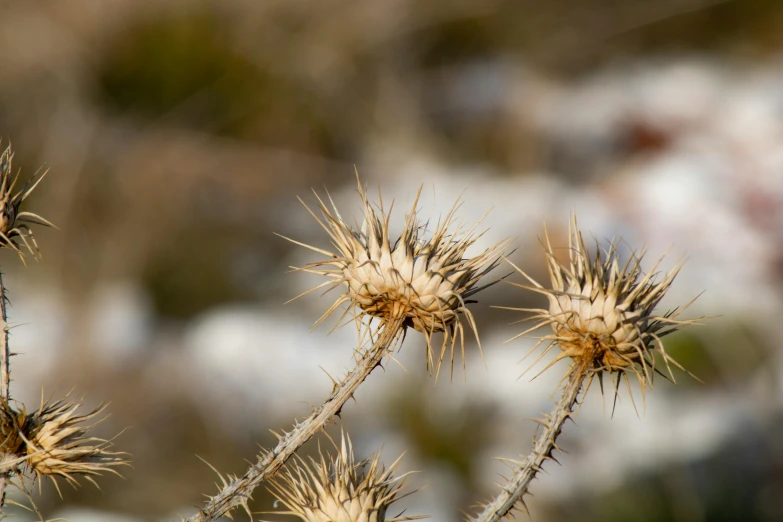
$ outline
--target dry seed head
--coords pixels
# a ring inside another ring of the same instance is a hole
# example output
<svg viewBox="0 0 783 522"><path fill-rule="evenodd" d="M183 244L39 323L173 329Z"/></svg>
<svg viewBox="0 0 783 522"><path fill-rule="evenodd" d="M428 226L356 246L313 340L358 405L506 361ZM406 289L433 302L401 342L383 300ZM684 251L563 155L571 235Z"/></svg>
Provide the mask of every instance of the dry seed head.
<svg viewBox="0 0 783 522"><path fill-rule="evenodd" d="M389 225L391 209L385 210L381 198L377 209L368 201L365 190L359 182L358 189L363 207L363 221L361 226L351 226L343 220L331 199L331 208L316 194L323 220L305 206L329 235L337 252L331 252L289 240L324 255L330 259L309 264L299 270L326 276L330 279L307 292L326 287L328 291L344 285L345 291L316 323L316 326L346 302L350 305L343 316L358 309L358 320L363 317L378 318L385 322L396 317L405 317L405 325L424 333L427 341L427 368L435 367L431 339L433 332L445 332L438 359L438 371L449 346L452 366L456 341L460 339L464 359L464 330L460 317L465 316L478 341L475 320L466 306L467 298L489 285L477 287L479 280L496 266L509 241L503 241L474 257L465 257L466 251L483 234L474 232L479 223L467 230L453 226L455 212L459 205L458 200L445 218L437 224L430 237L426 237L428 223L419 221L417 206L421 192L420 188L410 211L405 217L402 233L395 239L390 238Z"/></svg>
<svg viewBox="0 0 783 522"><path fill-rule="evenodd" d="M398 522L425 518L420 516L398 516L387 519L387 511L392 503L410 494L402 494L405 476L393 477L400 458L385 470L378 454L368 459L355 463L351 440L344 433L338 453L334 458L321 454L318 461L311 458L309 464L300 459L271 481L271 491L287 511L281 513L294 516L305 522Z"/></svg>
<svg viewBox="0 0 783 522"><path fill-rule="evenodd" d="M550 324L553 333L542 338L534 348L549 340L549 345L539 359L556 344L562 352L547 368L562 358L571 357L576 363L589 357L591 378L604 372L616 372L618 385L621 374L627 380L627 372L633 372L642 386L651 385L654 372L661 373L655 368L656 352L660 354L673 381L670 364L683 368L666 353L661 338L695 321L676 319L690 303L661 315L654 315L654 309L671 285L681 267L681 261L658 281L656 270L663 258L659 259L648 274L643 274L640 264L645 252L632 252L628 263L621 264L617 248L619 241L612 241L602 256L598 248L594 258L589 254L574 216L570 229L569 265L559 263L545 231L544 245L552 288L546 289L517 268L533 285L515 285L544 294L549 300L549 309L514 309L536 313L530 320L539 320L536 325L518 335L514 339Z"/></svg>
<svg viewBox="0 0 783 522"><path fill-rule="evenodd" d="M45 171L40 175L35 175L26 182L22 186L15 194L14 190L18 180L19 172L11 179L13 154L10 143L0 155L0 246L6 246L18 253L24 263L24 255L22 246L33 258L37 258L39 251L37 243L28 224L38 224L46 226L54 226L51 222L34 213L20 210L20 206L35 189L49 171Z"/></svg>
<svg viewBox="0 0 783 522"><path fill-rule="evenodd" d="M113 467L128 465L127 454L110 451L111 441L89 436L87 432L104 419L87 424L104 410L105 406L101 406L85 415L75 415L80 404L70 401L62 400L49 404L43 404L41 409L28 417L23 431L26 444L26 461L30 467L39 477L48 476L57 485L56 478L61 477L73 486L77 485L76 476L80 475L95 484L93 477L100 475L104 472L118 473Z"/></svg>

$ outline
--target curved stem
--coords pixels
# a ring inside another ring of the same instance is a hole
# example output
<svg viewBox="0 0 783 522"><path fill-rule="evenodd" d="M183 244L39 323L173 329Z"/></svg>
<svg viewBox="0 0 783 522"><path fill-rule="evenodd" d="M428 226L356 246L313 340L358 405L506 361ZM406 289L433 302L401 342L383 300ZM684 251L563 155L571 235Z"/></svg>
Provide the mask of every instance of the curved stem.
<svg viewBox="0 0 783 522"><path fill-rule="evenodd" d="M339 414L344 404L351 399L358 388L375 368L379 366L395 342L404 331L404 317L389 319L382 327L377 339L356 363L356 367L340 382L336 383L330 396L305 420L296 424L293 430L284 435L274 449L259 456L258 462L250 467L243 476L226 481L218 494L210 498L200 512L189 518L186 522L203 522L214 521L225 515L234 508L241 506L250 512L247 503L254 489L266 479L274 475L297 450L327 424L333 416Z"/></svg>
<svg viewBox="0 0 783 522"><path fill-rule="evenodd" d="M535 442L533 449L516 472L514 476L495 499L486 505L482 513L475 518L467 519L471 522L497 522L510 513L519 502L523 502L523 497L528 491L529 486L547 459L553 459L552 454L557 449L556 440L560 434L567 419L571 417L574 408L578 402L578 397L584 381L591 369L591 361L590 357L585 357L570 369L563 392L553 412L540 422L544 429Z"/></svg>

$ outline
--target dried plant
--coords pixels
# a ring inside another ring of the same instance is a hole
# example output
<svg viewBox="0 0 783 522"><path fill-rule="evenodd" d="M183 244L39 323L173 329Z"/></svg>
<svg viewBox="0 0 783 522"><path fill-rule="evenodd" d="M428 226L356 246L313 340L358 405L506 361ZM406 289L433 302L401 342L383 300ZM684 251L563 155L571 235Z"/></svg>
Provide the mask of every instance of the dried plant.
<svg viewBox="0 0 783 522"><path fill-rule="evenodd" d="M310 416L296 425L292 431L279 436L280 441L276 448L259 456L259 460L244 475L226 483L218 494L210 498L202 510L188 520L192 522L214 521L238 506L246 507L252 492L263 480L275 474L296 451L339 412L373 370L401 343L407 327L424 332L428 348L427 361L432 364L431 335L441 330L445 337L438 358L438 364L442 361L447 347L451 346L453 356L456 337L463 338L463 328L459 318L465 315L475 333L475 323L466 308L466 297L478 291L477 282L496 266L507 242L502 242L475 257L465 257L466 249L476 241L475 226L461 234L459 227L450 232L457 204L426 240L426 225L417 218L418 197L404 222L403 231L397 239L391 240L389 230L390 213L379 204L377 212L368 202L364 188L359 184L359 193L364 212L363 224L350 227L332 204L332 211L318 198L323 218L308 210L328 233L339 253L334 253L289 239L293 242L329 257L296 270L325 275L329 280L311 290L344 286L346 290L318 321L322 321L344 303L350 304L344 316L358 309L354 317L362 340L366 334L372 342L370 348L356 351L356 366L339 382L335 381L332 393Z"/></svg>
<svg viewBox="0 0 783 522"><path fill-rule="evenodd" d="M23 404L20 408L13 407L10 392L10 349L8 341L9 331L7 316L7 294L0 275L0 347L2 349L0 389L0 518L4 517L3 508L6 503L6 488L10 485L16 486L32 501L26 485L26 478L39 479L49 477L61 494L57 478L62 478L74 487L78 485L77 477L82 477L96 485L95 478L105 472L118 474L115 467L129 464L125 454L111 451L112 442L92 436L88 433L100 420L89 424L105 410L102 406L84 415L76 415L79 404L66 398L49 404L42 402L40 409L28 415ZM19 172L11 179L13 153L10 144L0 156L0 246L12 249L24 260L25 249L34 259L39 257L38 245L27 223L53 226L49 221L34 213L20 210L21 205L38 185L46 173L32 177L14 194ZM33 504L33 509L43 518Z"/></svg>
<svg viewBox="0 0 783 522"><path fill-rule="evenodd" d="M682 266L682 261L656 282L656 271L663 258L659 259L645 276L640 265L645 252L632 252L628 261L621 266L618 250L618 242L611 242L603 257L597 248L595 259L591 258L574 217L570 234L569 267L560 264L545 233L546 257L552 288L545 289L516 267L519 272L530 281L531 285L513 284L545 295L549 302L549 309L510 309L535 313L528 320L538 320L538 324L516 336L512 340L547 326L551 326L553 333L542 337L530 352L535 351L542 343L549 342L538 361L555 346L562 351L544 370L568 356L575 361L590 360L589 377L600 377L606 372L615 377L615 390L623 377L628 384L628 374L633 373L641 386L642 392L653 382L657 353L666 366L669 378L674 379L670 365L685 370L666 353L662 338L688 324L693 324L695 320L676 319L692 302L659 316L653 311L669 288Z"/></svg>
<svg viewBox="0 0 783 522"><path fill-rule="evenodd" d="M403 516L387 517L387 511L394 502L415 492L403 494L405 475L395 477L394 473L400 461L401 457L386 470L381 462L379 454L359 462L355 461L351 440L343 433L337 456L327 458L321 452L318 460L310 459L309 463L300 458L291 465L271 482L271 491L287 510L279 513L294 516L305 522L399 522L424 518L420 516Z"/></svg>
<svg viewBox="0 0 783 522"><path fill-rule="evenodd" d="M466 253L483 234L476 232L479 222L469 228L454 225L459 202L430 230L428 221L419 219L420 188L396 238L390 235L391 206L386 210L381 199L373 206L359 181L358 190L363 212L361 224L348 225L330 198L330 206L316 193L320 215L304 205L332 240L333 252L285 238L327 257L293 270L322 275L327 280L297 297L319 289L343 291L315 324L343 309L336 325L353 322L360 336L353 370L335 384L328 398L305 419L280 436L276 448L263 452L243 476L221 476L223 486L189 522L215 521L241 506L252 516L248 503L256 486L271 478L270 489L287 511L276 511L310 522L399 522L421 518L399 515L387 518L389 506L402 497L405 476L393 477L400 459L385 470L378 455L356 463L350 441L344 434L336 456L294 461L282 474L276 475L305 443L335 417L373 370L401 346L408 328L424 334L426 367L438 377L448 352L451 376L457 351L461 353L465 370L465 329L469 327L478 342L477 326L468 305L472 296L493 283L479 284L497 265L509 243L505 240L472 257ZM694 321L678 319L687 305L657 316L655 310L681 268L681 262L658 280L657 264L645 275L640 267L644 253L632 252L629 261L621 264L617 242L591 257L574 217L570 232L569 263L560 264L546 234L543 241L552 288L545 288L516 267L529 283L513 285L547 296L549 307L536 309L510 308L530 313L535 324L511 340L550 327L530 353L547 343L538 360L556 347L560 352L544 370L566 357L573 361L562 381L561 397L553 412L540 421L543 429L527 459L513 463L514 477L473 521L498 521L524 504L524 497L533 478L557 448L556 441L566 421L596 377L603 391L604 373L612 379L616 399L621 380L630 387L629 374L639 381L643 396L655 373L674 379L671 366L682 368L666 352L661 338ZM97 476L128 464L125 454L112 451L112 442L89 435L104 407L77 416L78 403L66 399L44 404L33 414L11 406L8 334L5 291L0 277L2 372L0 395L0 518L7 485L17 486L32 500L24 481L50 478L60 492L58 477L75 487L80 477L94 483ZM12 152L9 146L0 157L0 246L38 258L38 246L27 223L53 226L46 219L19 208L45 175L35 176L15 193L18 174L11 179ZM433 341L435 334L443 335L439 345Z"/></svg>
<svg viewBox="0 0 783 522"><path fill-rule="evenodd" d="M99 476L104 472L118 474L114 467L128 465L125 453L110 451L112 445L111 441L88 435L90 431L106 417L93 421L106 409L104 404L84 415L75 415L81 404L65 399L49 404L42 404L40 409L28 417L23 431L27 454L26 462L39 478L49 477L60 491L57 485L57 478L62 476L72 486L78 485L75 476L80 475L97 486L93 477Z"/></svg>
<svg viewBox="0 0 783 522"><path fill-rule="evenodd" d="M645 252L632 252L628 263L621 264L618 252L618 242L613 241L603 255L597 250L594 258L588 252L574 216L570 231L569 264L559 263L546 233L543 241L552 288L545 288L517 268L530 283L513 285L545 295L549 302L549 309L509 308L535 314L527 319L539 322L511 340L550 325L553 332L542 337L532 350L549 341L541 357L555 346L562 351L544 370L565 357L573 361L565 376L561 397L553 412L540 421L543 431L537 439L530 455L521 462L511 461L515 475L492 502L488 503L481 514L472 520L484 522L499 520L521 505L530 483L546 460L551 458L564 423L572 414L582 390L586 391L595 377L601 382L605 373L615 377L615 401L621 378L630 386L627 374L632 373L640 382L643 395L646 387L652 385L654 373L667 377L656 368L656 353L664 362L672 379L671 364L680 367L665 351L661 338L695 321L676 319L690 303L661 315L655 315L654 309L671 285L683 264L679 263L658 281L656 271L662 257L645 276L640 265Z"/></svg>
<svg viewBox="0 0 783 522"><path fill-rule="evenodd" d="M0 410L0 436L2 440L0 451L3 464L2 472L8 475L23 475L28 468L39 479L50 478L61 495L57 478L63 478L74 487L78 485L77 477L81 476L97 486L93 478L107 472L118 474L114 467L128 465L126 454L110 451L112 442L91 436L87 433L101 420L88 424L106 409L102 406L84 415L75 415L81 404L71 401L61 400L50 404L42 404L40 409L30 414L23 411L16 411L6 403Z"/></svg>
<svg viewBox="0 0 783 522"><path fill-rule="evenodd" d="M12 179L12 161L14 155L10 143L0 155L0 245L13 249L20 257L25 262L22 246L36 259L39 254L38 245L28 224L38 224L50 227L55 227L52 223L39 215L28 211L20 211L20 206L30 195L44 178L48 171L32 177L14 194L19 175L19 171ZM22 242L21 246L18 241Z"/></svg>
<svg viewBox="0 0 783 522"><path fill-rule="evenodd" d="M345 291L319 319L317 325L345 304L349 304L341 318L356 310L359 317L377 318L387 322L398 317L404 318L403 325L424 333L427 344L427 364L430 369L436 366L438 372L449 347L452 372L456 343L459 338L464 366L464 328L460 317L465 317L480 346L476 324L466 304L468 298L491 284L475 287L479 280L497 266L499 258L509 241L502 241L475 257L465 257L466 252L483 234L474 234L479 222L466 231L454 226L454 215L459 206L458 200L444 219L438 223L431 234L427 234L427 224L420 221L417 208L422 188L418 191L411 210L405 217L401 234L393 241L389 233L390 210L385 212L382 197L376 210L368 200L365 190L359 181L358 190L362 202L364 218L360 229L351 226L344 221L333 202L330 209L316 193L323 220L302 202L323 229L328 233L337 252L330 252L286 238L290 241L327 256L326 260L313 262L298 270L325 276L329 279L297 297L325 287L328 291L342 287ZM436 364L433 356L432 335L437 332L444 333Z"/></svg>

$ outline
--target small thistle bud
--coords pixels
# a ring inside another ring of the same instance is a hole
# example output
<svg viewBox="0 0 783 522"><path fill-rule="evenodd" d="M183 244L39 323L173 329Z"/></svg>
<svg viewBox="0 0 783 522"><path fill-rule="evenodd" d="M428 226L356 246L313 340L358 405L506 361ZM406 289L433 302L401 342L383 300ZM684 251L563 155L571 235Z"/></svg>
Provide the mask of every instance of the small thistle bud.
<svg viewBox="0 0 783 522"><path fill-rule="evenodd" d="M103 420L90 424L85 424L100 414L106 406L101 406L85 415L76 415L79 404L62 400L54 403L42 406L40 410L27 417L23 429L26 446L26 462L39 477L47 476L52 479L58 489L56 478L61 477L74 486L78 484L75 475L80 475L97 486L93 478L107 471L118 474L114 467L129 464L124 453L109 451L111 441L88 436L88 431Z"/></svg>
<svg viewBox="0 0 783 522"><path fill-rule="evenodd" d="M517 268L533 285L515 285L541 293L549 299L549 309L513 309L536 313L530 320L540 320L536 325L518 335L514 339L550 324L554 333L542 338L534 348L547 341L551 342L539 359L556 344L562 352L548 367L567 356L578 362L588 359L590 377L603 372L614 372L627 380L626 371L634 372L644 390L645 385L652 384L652 377L655 372L656 352L660 354L673 381L670 364L683 368L666 353L661 338L695 321L676 319L691 303L661 315L654 315L654 309L671 285L681 267L681 262L657 281L656 270L663 258L659 259L650 272L644 275L640 266L644 252L631 252L630 260L622 266L617 249L619 242L613 241L603 255L598 250L594 258L589 255L574 216L570 231L569 265L563 265L558 261L546 233L544 245L552 288L547 290Z"/></svg>
<svg viewBox="0 0 783 522"><path fill-rule="evenodd" d="M271 482L271 492L288 509L283 514L294 516L305 522L398 522L425 518L420 516L398 516L387 519L387 510L391 504L411 493L401 495L406 475L398 477L393 476L400 459L385 470L378 454L356 464L350 439L343 434L342 441L338 454L334 458L320 455L320 461L310 459L310 465L301 458Z"/></svg>
<svg viewBox="0 0 783 522"><path fill-rule="evenodd" d="M13 154L11 144L0 154L0 247L6 246L18 253L24 263L24 255L20 245L17 241L18 239L33 258L37 257L39 252L38 245L28 224L37 224L54 227L52 223L40 216L31 212L20 211L20 205L31 194L46 175L48 171L44 171L40 176L33 176L20 188L18 192L14 193L19 173L11 180Z"/></svg>
<svg viewBox="0 0 783 522"><path fill-rule="evenodd" d="M438 359L438 371L450 344L452 368L456 339L461 339L464 363L464 330L460 319L463 314L478 340L475 322L467 306L467 298L489 285L477 287L478 280L496 267L508 241L503 241L474 257L465 257L466 250L482 235L474 233L478 223L464 233L459 227L449 232L459 201L436 227L429 238L424 238L428 223L422 223L417 216L420 188L411 210L405 217L402 234L394 240L390 236L389 228L390 212L384 210L382 199L376 210L369 202L364 189L359 182L359 193L363 206L364 219L360 229L352 227L343 220L333 202L331 210L317 194L323 221L305 204L308 210L329 235L338 253L331 252L289 240L324 255L330 259L309 264L299 270L326 276L330 279L298 297L325 286L328 291L344 285L345 291L316 323L316 326L346 302L350 305L343 318L353 309L359 310L359 317L379 318L384 321L404 317L404 325L424 333L427 341L427 362L430 369L434 367L431 337L434 332L445 332Z"/></svg>

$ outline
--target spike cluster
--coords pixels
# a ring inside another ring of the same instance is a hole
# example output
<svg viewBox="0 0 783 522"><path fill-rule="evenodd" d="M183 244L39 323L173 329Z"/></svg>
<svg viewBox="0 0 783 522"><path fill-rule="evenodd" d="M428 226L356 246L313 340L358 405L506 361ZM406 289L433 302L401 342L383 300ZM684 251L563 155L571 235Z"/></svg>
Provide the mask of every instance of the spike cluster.
<svg viewBox="0 0 783 522"><path fill-rule="evenodd" d="M100 406L85 415L76 415L76 411L81 405L71 401L61 400L51 404L43 405L40 410L31 416L29 434L26 438L27 461L33 471L40 477L48 476L56 483L56 477L62 477L72 486L78 485L74 475L84 476L86 480L95 483L92 477L101 475L104 471L118 474L114 467L128 465L125 453L110 451L111 441L89 436L88 432L102 420L86 424L104 411L106 405Z"/></svg>
<svg viewBox="0 0 783 522"><path fill-rule="evenodd" d="M12 177L12 161L14 155L10 143L0 155L0 247L5 246L17 252L24 263L24 253L22 247L34 258L38 258L39 252L38 245L28 224L37 224L51 227L55 227L52 223L35 213L20 210L20 206L30 195L49 171L45 171L40 175L35 175L22 185L17 192L14 192L19 176L19 171Z"/></svg>
<svg viewBox="0 0 783 522"><path fill-rule="evenodd" d="M359 182L359 193L363 207L363 221L361 226L352 227L344 221L331 199L331 208L317 195L321 219L305 204L308 210L329 235L337 252L332 252L289 240L326 256L327 260L310 263L299 270L326 276L329 280L302 294L326 287L327 291L343 286L345 291L315 324L320 323L344 304L350 304L343 317L358 309L358 318L369 317L387 321L394 317L405 317L404 325L424 333L427 341L427 364L430 369L435 367L431 338L433 333L444 332L444 339L437 358L438 371L446 352L450 346L452 369L456 342L460 338L464 362L464 330L461 320L463 315L478 339L475 322L466 305L468 298L487 286L477 287L478 280L496 267L508 241L501 242L474 257L466 257L466 250L483 235L475 232L478 223L464 232L459 226L451 230L458 201L445 218L437 224L430 237L425 237L428 222L422 223L417 216L420 189L410 211L405 217L402 233L395 240L390 237L389 224L391 209L385 211L382 199L376 209L368 200L365 190Z"/></svg>
<svg viewBox="0 0 783 522"><path fill-rule="evenodd" d="M296 517L305 522L398 522L423 518L419 516L398 516L387 519L387 512L391 504L412 493L403 494L405 475L394 477L400 458L385 470L378 454L366 460L355 462L351 441L344 433L337 456L327 457L321 454L319 460L310 459L310 464L301 459L278 476L271 484L271 491L287 510L283 513Z"/></svg>
<svg viewBox="0 0 783 522"><path fill-rule="evenodd" d="M106 472L117 473L115 467L129 464L124 454L110 451L111 441L89 436L88 431L101 421L87 424L104 410L102 406L85 415L75 415L80 404L62 399L50 404L43 404L39 410L31 414L15 411L5 403L0 410L0 454L2 454L3 472L21 473L23 466L27 466L39 478L50 477L59 491L58 477L64 478L72 486L78 486L77 476L82 476L95 484L93 477Z"/></svg>
<svg viewBox="0 0 783 522"><path fill-rule="evenodd" d="M648 273L644 274L640 265L645 252L631 252L630 258L624 265L620 260L617 241L613 241L602 255L599 249L593 258L587 249L574 217L570 230L569 264L559 263L546 233L543 241L552 288L546 289L517 268L532 285L516 285L545 295L549 302L549 309L512 309L535 313L529 320L538 320L536 325L518 335L514 339L545 326L551 326L553 333L542 337L533 349L548 341L549 345L539 359L556 345L562 352L547 368L559 360L568 357L577 362L589 357L590 379L605 372L616 374L618 386L621 374L628 383L627 372L633 372L643 388L652 384L653 373L660 373L656 368L656 352L660 355L672 380L671 365L683 368L666 353L661 338L695 321L676 319L690 303L661 315L655 315L654 310L669 288L682 266L681 261L658 281L656 270L663 258L659 259Z"/></svg>

